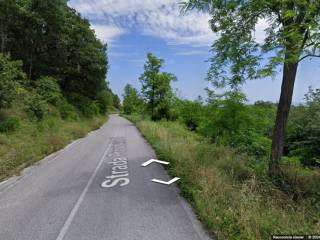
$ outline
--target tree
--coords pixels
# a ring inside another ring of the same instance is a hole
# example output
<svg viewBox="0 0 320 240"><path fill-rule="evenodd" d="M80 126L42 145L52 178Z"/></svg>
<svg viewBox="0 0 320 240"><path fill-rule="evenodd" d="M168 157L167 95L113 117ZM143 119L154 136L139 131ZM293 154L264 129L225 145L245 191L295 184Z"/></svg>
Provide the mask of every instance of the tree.
<svg viewBox="0 0 320 240"><path fill-rule="evenodd" d="M213 55L208 75L208 79L212 81L215 86L222 87L228 85L232 88L236 88L248 79L254 79L269 76L275 74L278 65L283 64L283 74L281 92L272 140L272 148L269 166L269 175L279 180L282 175L280 163L283 152L284 138L291 103L298 65L303 60L310 57L320 57L320 35L319 31L320 13L320 5L318 0L250 0L246 1L228 0L224 1L218 0L190 0L184 3L184 8L188 10L196 8L209 13L212 17L210 23L212 30L220 35L213 45ZM255 29L259 21L266 21L270 24L266 32L266 37L263 43L258 43L255 37ZM267 53L268 59L264 57Z"/></svg>
<svg viewBox="0 0 320 240"><path fill-rule="evenodd" d="M120 109L121 105L121 102L119 96L116 94L112 94L113 104L113 105L116 109Z"/></svg>
<svg viewBox="0 0 320 240"><path fill-rule="evenodd" d="M127 84L124 89L123 102L123 110L125 114L130 114L134 113L141 112L143 107L143 102L138 93L137 89L136 89L129 84Z"/></svg>
<svg viewBox="0 0 320 240"><path fill-rule="evenodd" d="M152 120L157 120L163 118L169 118L169 108L170 100L173 94L172 92L171 83L172 81L176 81L176 78L173 74L164 72L159 72L165 60L160 59L153 55L150 52L147 56L147 61L144 67L144 72L139 78L142 84L142 93L143 97L147 104L147 107L151 114Z"/></svg>

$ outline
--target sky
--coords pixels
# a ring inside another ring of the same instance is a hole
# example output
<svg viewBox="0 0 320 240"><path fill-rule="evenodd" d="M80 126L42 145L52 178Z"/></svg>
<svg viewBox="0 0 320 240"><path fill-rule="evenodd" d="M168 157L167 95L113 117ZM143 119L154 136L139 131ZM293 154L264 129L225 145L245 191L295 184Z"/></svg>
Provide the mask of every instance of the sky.
<svg viewBox="0 0 320 240"><path fill-rule="evenodd" d="M103 42L108 44L108 54L110 67L107 78L113 91L121 97L124 86L128 83L140 89L139 77L143 71L143 66L146 59L146 55L150 52L165 60L163 71L170 72L176 75L179 80L172 85L179 97L187 99L196 99L199 95L206 97L205 88L211 85L205 79L210 64L206 61L211 57L210 48L217 36L210 30L208 22L211 16L195 11L185 14L181 14L179 0L70 0L68 5L80 12L83 17L89 20L98 38ZM308 87L320 88L320 59L307 59L299 65L293 100L294 104L303 102L304 94L308 91ZM273 101L278 101L281 85L281 72L274 77L260 80L249 81L242 87L250 103L258 100ZM255 34L257 42L262 42L265 35L264 31L268 24L262 20L257 23Z"/></svg>

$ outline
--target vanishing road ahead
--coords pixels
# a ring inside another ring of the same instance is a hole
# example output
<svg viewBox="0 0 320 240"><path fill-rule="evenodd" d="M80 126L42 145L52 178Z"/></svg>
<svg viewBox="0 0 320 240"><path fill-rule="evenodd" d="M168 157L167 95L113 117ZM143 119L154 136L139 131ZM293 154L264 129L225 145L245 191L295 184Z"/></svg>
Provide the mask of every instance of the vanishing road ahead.
<svg viewBox="0 0 320 240"><path fill-rule="evenodd" d="M91 133L86 137L74 142L64 149L40 162L37 166L32 167L23 172L21 176L12 179L0 185L0 240L134 240L196 240L209 239L204 232L188 204L179 195L175 184L169 186L149 181L154 178L167 181L171 179L166 173L162 166L154 163L146 167L140 167L143 162L155 157L154 152L141 136L135 126L128 121L116 115L112 115L107 123L98 130Z"/></svg>

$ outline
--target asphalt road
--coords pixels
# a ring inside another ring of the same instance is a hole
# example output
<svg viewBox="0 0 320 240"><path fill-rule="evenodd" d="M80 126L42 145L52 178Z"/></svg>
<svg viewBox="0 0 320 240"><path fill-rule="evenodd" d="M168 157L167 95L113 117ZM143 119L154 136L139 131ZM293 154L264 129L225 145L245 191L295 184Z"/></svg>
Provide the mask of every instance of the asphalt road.
<svg viewBox="0 0 320 240"><path fill-rule="evenodd" d="M149 181L154 178L166 181L171 179L160 164L153 163L147 167L139 166L151 158L155 158L155 154L132 123L116 115L112 115L107 123L98 130L91 133L86 137L74 142L62 150L44 159L36 166L27 169L19 176L0 184L0 240L7 240L150 240L200 240L209 239L203 230L188 204L179 195L177 187L173 184L169 186Z"/></svg>

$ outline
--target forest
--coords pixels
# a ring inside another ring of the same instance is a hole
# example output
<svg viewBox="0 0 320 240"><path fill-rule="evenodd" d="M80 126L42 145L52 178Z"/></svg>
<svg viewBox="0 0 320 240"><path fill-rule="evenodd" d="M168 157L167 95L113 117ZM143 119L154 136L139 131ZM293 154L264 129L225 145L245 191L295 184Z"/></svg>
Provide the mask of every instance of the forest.
<svg viewBox="0 0 320 240"><path fill-rule="evenodd" d="M16 0L9 1L1 0L0 5L0 126L0 157L0 178L9 175L14 171L39 159L43 156L58 149L71 140L85 134L89 130L97 127L105 121L106 113L119 105L120 101L117 95L113 94L105 80L108 69L107 45L98 40L88 21L80 16L76 11L68 6L66 0L28 0L24 1Z"/></svg>

